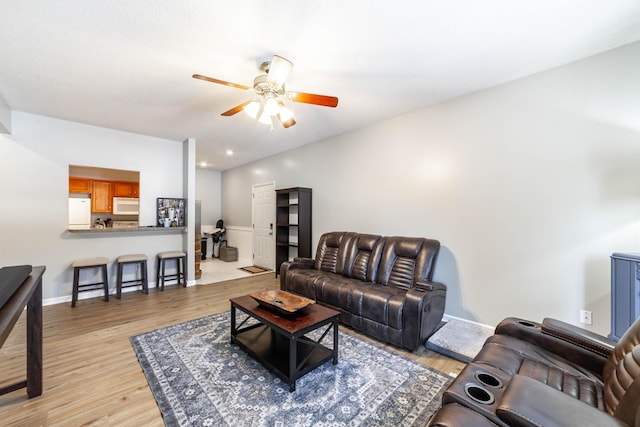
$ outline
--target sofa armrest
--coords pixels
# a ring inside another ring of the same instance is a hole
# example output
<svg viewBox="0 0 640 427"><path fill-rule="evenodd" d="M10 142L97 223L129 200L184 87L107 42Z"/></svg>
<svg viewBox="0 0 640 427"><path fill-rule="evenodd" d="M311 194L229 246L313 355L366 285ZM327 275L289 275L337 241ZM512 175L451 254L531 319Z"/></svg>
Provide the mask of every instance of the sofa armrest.
<svg viewBox="0 0 640 427"><path fill-rule="evenodd" d="M531 427L574 426L579 427L588 426L629 426L625 423L603 411L589 405L579 400L536 380L516 373L511 379L502 396L496 408L496 413L500 419L510 426L522 426Z"/></svg>
<svg viewBox="0 0 640 427"><path fill-rule="evenodd" d="M425 291L441 290L445 290L446 292L446 287L444 284L436 282L426 281L419 281L415 283L415 289Z"/></svg>
<svg viewBox="0 0 640 427"><path fill-rule="evenodd" d="M611 354L616 344L616 342L603 336L584 329L556 319L548 318L544 318L542 324L542 332L579 346L599 354L606 358Z"/></svg>
<svg viewBox="0 0 640 427"><path fill-rule="evenodd" d="M287 271L295 269L313 269L315 265L315 260L310 258L295 257L293 261L286 261L281 264L280 269L280 290L286 290L286 275Z"/></svg>
<svg viewBox="0 0 640 427"><path fill-rule="evenodd" d="M479 413L471 409L456 403L449 403L442 406L434 415L429 422L428 427L496 427L496 425Z"/></svg>
<svg viewBox="0 0 640 427"><path fill-rule="evenodd" d="M588 346L585 339L580 343L561 338L555 335L545 332L542 324L514 317L504 318L496 327L495 334L508 335L533 344L556 354L590 371L601 377L607 357L604 355L601 347L596 345ZM568 328L564 332L565 337L569 337ZM599 348L599 351L594 351L593 348ZM576 330L581 328L574 327Z"/></svg>
<svg viewBox="0 0 640 427"><path fill-rule="evenodd" d="M294 258L294 261L286 261L281 264L280 270L280 274L283 275L289 270L298 269L313 269L315 265L315 260L308 258Z"/></svg>
<svg viewBox="0 0 640 427"><path fill-rule="evenodd" d="M417 282L415 287L407 291L404 305L402 330L404 346L414 351L421 345L423 345L427 338L437 329L441 322L444 313L446 292L446 286L437 282L428 282Z"/></svg>

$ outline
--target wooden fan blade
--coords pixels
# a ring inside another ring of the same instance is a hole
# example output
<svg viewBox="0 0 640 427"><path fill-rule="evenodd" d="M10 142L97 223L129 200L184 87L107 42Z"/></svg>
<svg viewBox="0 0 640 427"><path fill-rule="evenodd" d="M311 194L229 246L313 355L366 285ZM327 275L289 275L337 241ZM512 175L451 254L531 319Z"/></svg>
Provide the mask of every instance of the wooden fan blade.
<svg viewBox="0 0 640 427"><path fill-rule="evenodd" d="M298 92L286 92L285 97L295 102L305 103L318 105L323 106L332 107L336 107L338 104L338 99L337 97L314 94Z"/></svg>
<svg viewBox="0 0 640 427"><path fill-rule="evenodd" d="M244 90L246 90L250 89L250 87L234 83L221 80L201 75L197 74L195 74L191 77L198 79L228 86Z"/></svg>
<svg viewBox="0 0 640 427"><path fill-rule="evenodd" d="M251 100L249 100L232 108L229 110L221 114L223 116L231 116L243 110L243 108L251 102Z"/></svg>

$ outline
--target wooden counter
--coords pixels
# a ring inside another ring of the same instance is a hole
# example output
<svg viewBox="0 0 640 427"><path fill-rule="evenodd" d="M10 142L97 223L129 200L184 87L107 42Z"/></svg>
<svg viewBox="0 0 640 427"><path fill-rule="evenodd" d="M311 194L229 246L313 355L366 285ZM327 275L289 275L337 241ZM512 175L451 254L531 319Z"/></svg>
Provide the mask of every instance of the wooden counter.
<svg viewBox="0 0 640 427"><path fill-rule="evenodd" d="M124 233L128 234L135 233L155 233L164 234L181 232L180 233L187 231L187 227L157 227L150 226L146 227L140 227L118 228L109 227L105 228L77 229L68 229L67 234L81 234L85 235L90 234L97 234Z"/></svg>

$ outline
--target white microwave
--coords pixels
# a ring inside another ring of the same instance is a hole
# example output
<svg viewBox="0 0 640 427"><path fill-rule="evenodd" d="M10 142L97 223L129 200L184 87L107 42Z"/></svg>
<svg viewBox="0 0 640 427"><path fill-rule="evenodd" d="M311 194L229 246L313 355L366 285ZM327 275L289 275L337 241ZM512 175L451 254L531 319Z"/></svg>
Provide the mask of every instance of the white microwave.
<svg viewBox="0 0 640 427"><path fill-rule="evenodd" d="M112 213L115 215L139 215L139 198L113 197Z"/></svg>

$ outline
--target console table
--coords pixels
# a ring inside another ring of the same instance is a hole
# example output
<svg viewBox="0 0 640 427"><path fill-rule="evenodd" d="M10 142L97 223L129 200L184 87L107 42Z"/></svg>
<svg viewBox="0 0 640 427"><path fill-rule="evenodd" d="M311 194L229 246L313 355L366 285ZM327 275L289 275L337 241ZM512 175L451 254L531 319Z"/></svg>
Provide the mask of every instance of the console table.
<svg viewBox="0 0 640 427"><path fill-rule="evenodd" d="M27 353L26 380L0 388L0 395L8 393L26 387L28 397L32 398L42 394L42 277L46 268L45 266L34 267L30 276L26 278L9 299L0 309L0 348L2 347L26 306L27 310L27 335L26 339Z"/></svg>

